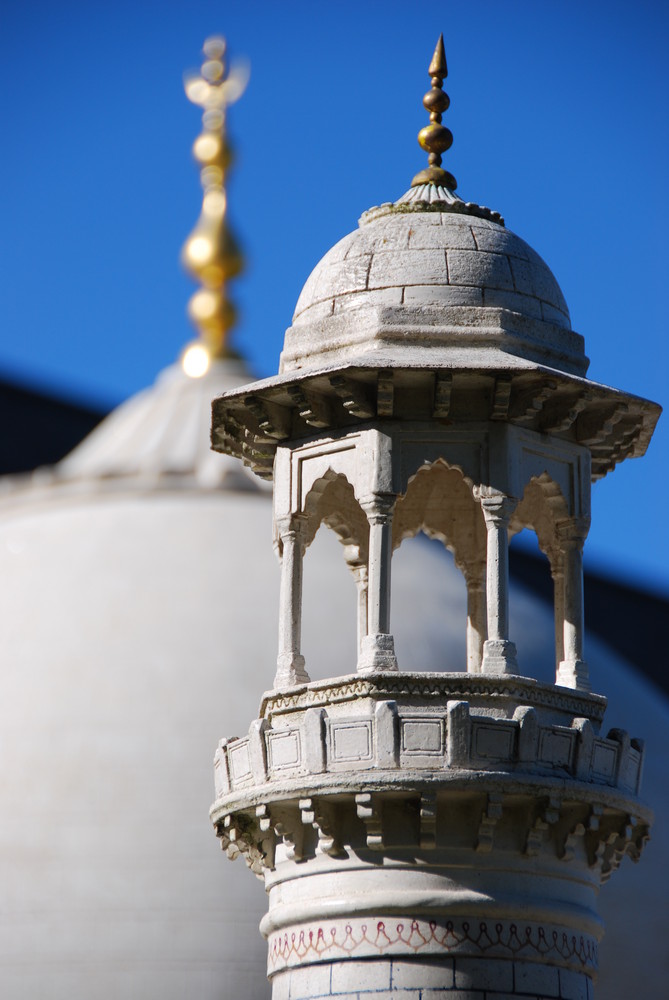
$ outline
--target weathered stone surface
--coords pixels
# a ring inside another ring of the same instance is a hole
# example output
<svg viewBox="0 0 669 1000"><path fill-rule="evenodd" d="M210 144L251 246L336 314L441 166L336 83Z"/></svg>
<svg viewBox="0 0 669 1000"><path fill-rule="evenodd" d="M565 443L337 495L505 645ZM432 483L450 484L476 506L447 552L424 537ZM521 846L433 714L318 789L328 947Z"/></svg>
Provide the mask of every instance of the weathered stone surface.
<svg viewBox="0 0 669 1000"><path fill-rule="evenodd" d="M435 224L420 224L408 229L409 238L408 245L410 249L425 249L429 248L440 249L444 248L476 250L477 246L469 221L464 221L460 224L449 220L447 233L439 215L434 215L435 221L440 220Z"/></svg>
<svg viewBox="0 0 669 1000"><path fill-rule="evenodd" d="M455 285L472 285L486 290L490 288L513 290L513 282L508 257L500 254L481 251L453 250L449 249L447 254L449 282Z"/></svg>
<svg viewBox="0 0 669 1000"><path fill-rule="evenodd" d="M510 266L515 290L526 295L535 295L535 290L532 278L532 268L530 262L526 259L511 255L508 257Z"/></svg>
<svg viewBox="0 0 669 1000"><path fill-rule="evenodd" d="M391 985L391 963L383 961L374 961L358 962L354 960L348 962L335 964L332 968L331 990L333 994L348 991L352 992L360 988L363 984L366 991L385 989L389 989Z"/></svg>
<svg viewBox="0 0 669 1000"><path fill-rule="evenodd" d="M432 988L451 989L455 986L454 975L454 959L442 959L430 962L417 960L393 961L392 966L392 987L394 991L405 990L415 988Z"/></svg>
<svg viewBox="0 0 669 1000"><path fill-rule="evenodd" d="M514 976L515 988L518 993L527 993L540 995L544 997L560 997L560 981L558 968L552 966L540 965L528 962L515 962L514 967Z"/></svg>
<svg viewBox="0 0 669 1000"><path fill-rule="evenodd" d="M457 959L455 965L455 986L461 989L472 989L510 991L514 989L514 972L513 963L508 961L497 961L489 960L483 963L470 959Z"/></svg>
<svg viewBox="0 0 669 1000"><path fill-rule="evenodd" d="M439 303L451 305L460 305L483 306L483 294L481 288L470 286L462 286L427 284L423 285L407 286L403 288L403 302L408 304L413 303Z"/></svg>
<svg viewBox="0 0 669 1000"><path fill-rule="evenodd" d="M293 325L288 332L282 359L282 371L313 366L318 357L346 356L347 349L379 339L379 325L373 309L381 302L375 295L379 290L396 292L390 301L399 308L393 324L405 326L401 351L420 344L425 335L418 332L411 309L422 302L438 305L442 313L434 325L447 326L458 333L458 351L462 351L475 328L487 327L492 334L499 322L492 311L504 307L546 329L535 333L525 342L533 344L535 356L554 367L584 373L586 365L582 347L575 338L565 351L565 339L555 328L570 331L568 310L561 292L547 265L524 242L497 222L450 211L391 211L363 218L361 228L340 241L323 259L308 278L296 306ZM355 331L343 331L327 317L355 307L359 316ZM517 347L493 336L488 347L519 354ZM452 309L463 305L477 308L482 316L455 314ZM470 341L482 358L488 349L485 338ZM536 343L543 343L541 355L536 355Z"/></svg>
<svg viewBox="0 0 669 1000"><path fill-rule="evenodd" d="M396 286L404 286L414 284L447 284L446 254L443 248L422 249L411 249L402 254L394 253L374 253L369 278L369 288Z"/></svg>
<svg viewBox="0 0 669 1000"><path fill-rule="evenodd" d="M484 288L483 293L484 305L507 309L528 316L541 319L543 315L542 310L542 303L530 296L518 292L493 288ZM565 321L562 316L560 326Z"/></svg>

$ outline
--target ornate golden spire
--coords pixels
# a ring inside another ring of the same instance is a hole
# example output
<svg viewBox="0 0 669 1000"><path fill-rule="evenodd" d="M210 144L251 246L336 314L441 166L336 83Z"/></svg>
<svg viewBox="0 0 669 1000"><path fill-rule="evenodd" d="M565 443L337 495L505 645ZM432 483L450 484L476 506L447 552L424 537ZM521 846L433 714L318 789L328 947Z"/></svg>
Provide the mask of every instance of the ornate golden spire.
<svg viewBox="0 0 669 1000"><path fill-rule="evenodd" d="M182 355L182 364L186 373L195 376L204 374L213 358L219 358L228 354L227 339L236 318L236 311L227 294L227 283L243 269L243 257L227 223L226 173L232 162L232 150L226 134L226 109L242 95L248 80L248 70L236 68L229 70L225 62L226 43L222 37L210 37L203 46L205 58L199 75L190 75L185 78L185 91L188 98L203 109L203 130L194 143L193 154L201 166L201 181L204 192L201 214L182 251L182 261L185 267L202 286L191 298L188 305L189 315L198 332L198 339L187 346Z"/></svg>
<svg viewBox="0 0 669 1000"><path fill-rule="evenodd" d="M442 84L448 73L442 33L439 38L428 71L431 77L432 88L424 96L423 105L429 113L430 124L421 129L418 135L418 143L429 154L428 159L430 166L415 176L412 182L412 187L429 183L445 187L452 191L456 190L457 184L452 174L441 167L442 158L441 154L451 147L453 140L451 131L441 124L442 113L448 109L450 102L448 95L442 90Z"/></svg>

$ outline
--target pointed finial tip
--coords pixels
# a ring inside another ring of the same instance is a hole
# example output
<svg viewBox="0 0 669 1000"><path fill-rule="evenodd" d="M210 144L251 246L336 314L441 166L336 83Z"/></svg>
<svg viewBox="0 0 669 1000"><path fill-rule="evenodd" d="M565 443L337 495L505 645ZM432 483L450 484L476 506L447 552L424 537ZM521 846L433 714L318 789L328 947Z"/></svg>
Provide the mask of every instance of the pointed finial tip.
<svg viewBox="0 0 669 1000"><path fill-rule="evenodd" d="M418 135L418 143L428 154L429 166L414 177L412 187L428 183L443 186L454 192L457 185L453 175L441 167L442 153L449 149L453 141L453 136L449 129L442 125L442 113L448 109L451 101L442 88L442 83L448 72L443 37L441 33L428 69L431 80L431 90L424 95L423 104L429 114L430 124L421 129Z"/></svg>
<svg viewBox="0 0 669 1000"><path fill-rule="evenodd" d="M442 78L446 78L448 73L443 36L443 32L439 37L428 71L431 76L438 76Z"/></svg>

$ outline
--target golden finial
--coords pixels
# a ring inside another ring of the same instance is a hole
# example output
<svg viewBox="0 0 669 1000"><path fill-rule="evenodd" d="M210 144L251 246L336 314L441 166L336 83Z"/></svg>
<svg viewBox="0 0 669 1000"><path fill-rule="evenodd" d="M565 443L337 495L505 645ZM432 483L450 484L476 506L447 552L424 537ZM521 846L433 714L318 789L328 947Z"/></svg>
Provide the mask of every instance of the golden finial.
<svg viewBox="0 0 669 1000"><path fill-rule="evenodd" d="M226 173L232 162L232 150L226 134L226 109L242 95L248 81L248 67L226 67L226 43L222 37L211 37L205 43L203 49L205 57L200 73L185 76L185 91L188 98L203 109L203 130L194 143L193 154L201 166L201 181L204 192L201 214L182 251L182 262L186 268L203 286L194 293L188 304L189 315L198 332L199 338L187 346L182 355L182 364L186 373L194 376L203 375L208 369L212 358L224 357L228 352L227 343L228 335L235 322L236 311L227 294L227 283L243 269L243 258L227 223Z"/></svg>
<svg viewBox="0 0 669 1000"><path fill-rule="evenodd" d="M442 158L441 154L451 147L453 140L452 132L441 124L442 114L450 106L450 99L442 89L443 80L447 77L448 73L442 33L439 38L428 71L431 78L432 88L423 97L423 105L429 113L430 124L421 129L418 135L418 143L429 154L428 159L430 166L415 176L412 182L412 187L429 183L442 186L454 192L458 184L452 174L441 167Z"/></svg>

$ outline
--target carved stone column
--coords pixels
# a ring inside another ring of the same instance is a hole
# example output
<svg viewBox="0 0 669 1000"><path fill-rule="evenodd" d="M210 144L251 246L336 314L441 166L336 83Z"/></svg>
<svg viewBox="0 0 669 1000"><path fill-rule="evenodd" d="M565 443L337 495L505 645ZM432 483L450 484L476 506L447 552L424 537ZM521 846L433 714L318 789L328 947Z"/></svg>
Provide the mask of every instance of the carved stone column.
<svg viewBox="0 0 669 1000"><path fill-rule="evenodd" d="M303 556L300 521L293 516L279 523L278 532L282 546L279 618L279 650L277 662L277 671L274 682L274 688L289 686L310 681L309 676L305 669L305 660L301 653L302 580Z"/></svg>
<svg viewBox="0 0 669 1000"><path fill-rule="evenodd" d="M564 657L564 562L561 550L557 549L550 552L549 557L553 584L554 604L555 653L556 677L559 666Z"/></svg>
<svg viewBox="0 0 669 1000"><path fill-rule="evenodd" d="M485 563L467 564L464 570L467 592L467 619L466 642L467 673L475 674L481 673L484 645L486 637L486 570Z"/></svg>
<svg viewBox="0 0 669 1000"><path fill-rule="evenodd" d="M510 517L517 503L516 499L480 488L477 493L485 520L487 531L486 585L487 611L487 638L484 644L481 672L485 674L517 673L516 647L514 643L509 641L508 608L508 530Z"/></svg>
<svg viewBox="0 0 669 1000"><path fill-rule="evenodd" d="M369 544L367 598L367 634L362 638L358 669L362 673L378 670L398 670L390 624L392 537L392 519L396 497L389 494L375 494L361 503L367 515L370 527Z"/></svg>
<svg viewBox="0 0 669 1000"><path fill-rule="evenodd" d="M366 564L356 562L349 564L352 573L356 584L357 592L357 642L358 658L361 653L363 639L368 634L368 569Z"/></svg>
<svg viewBox="0 0 669 1000"><path fill-rule="evenodd" d="M562 653L563 657L558 666L556 678L556 684L585 691L590 691L588 668L583 656L584 614L583 599L583 570L582 566L583 548L590 522L588 518L575 518L558 525L558 536L564 567L563 647Z"/></svg>

